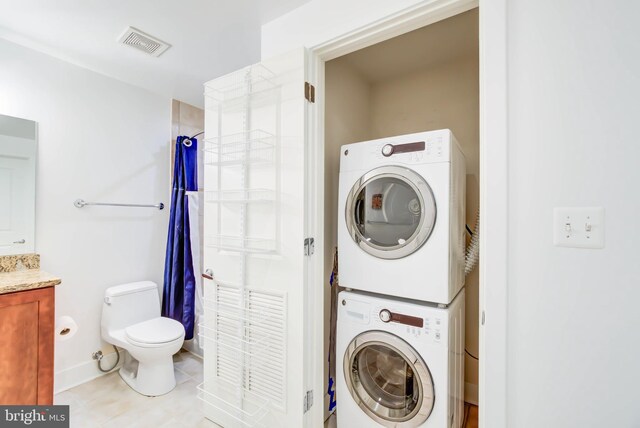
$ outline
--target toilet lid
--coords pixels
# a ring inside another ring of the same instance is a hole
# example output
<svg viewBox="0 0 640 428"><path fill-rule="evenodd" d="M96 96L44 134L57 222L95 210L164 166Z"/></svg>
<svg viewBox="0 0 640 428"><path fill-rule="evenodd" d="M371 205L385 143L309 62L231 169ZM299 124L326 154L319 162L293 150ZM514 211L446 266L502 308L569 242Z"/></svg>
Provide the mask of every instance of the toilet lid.
<svg viewBox="0 0 640 428"><path fill-rule="evenodd" d="M183 336L185 332L182 324L172 319L164 317L160 317L135 324L126 328L125 332L128 338L136 342L152 344L170 342Z"/></svg>

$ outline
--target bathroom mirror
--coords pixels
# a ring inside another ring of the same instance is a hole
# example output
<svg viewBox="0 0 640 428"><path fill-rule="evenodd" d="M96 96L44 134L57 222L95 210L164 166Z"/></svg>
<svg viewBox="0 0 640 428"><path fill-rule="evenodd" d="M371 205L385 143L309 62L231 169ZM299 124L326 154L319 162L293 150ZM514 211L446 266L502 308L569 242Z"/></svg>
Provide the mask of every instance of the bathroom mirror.
<svg viewBox="0 0 640 428"><path fill-rule="evenodd" d="M0 255L6 255L30 253L35 252L35 200L37 123L33 121L4 115L0 115Z"/></svg>

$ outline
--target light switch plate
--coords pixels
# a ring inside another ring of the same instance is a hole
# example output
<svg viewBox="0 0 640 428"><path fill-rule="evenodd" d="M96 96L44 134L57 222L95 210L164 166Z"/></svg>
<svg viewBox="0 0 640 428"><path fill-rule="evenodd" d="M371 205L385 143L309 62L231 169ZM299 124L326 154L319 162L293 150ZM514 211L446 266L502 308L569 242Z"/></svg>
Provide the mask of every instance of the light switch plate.
<svg viewBox="0 0 640 428"><path fill-rule="evenodd" d="M560 207L554 209L554 245L562 247L599 249L604 248L605 240L604 207Z"/></svg>

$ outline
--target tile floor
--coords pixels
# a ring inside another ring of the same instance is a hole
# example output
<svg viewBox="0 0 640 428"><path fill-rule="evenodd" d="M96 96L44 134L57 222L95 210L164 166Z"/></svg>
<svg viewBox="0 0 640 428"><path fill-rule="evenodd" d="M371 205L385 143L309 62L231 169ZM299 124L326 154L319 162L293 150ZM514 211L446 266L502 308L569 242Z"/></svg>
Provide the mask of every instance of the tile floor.
<svg viewBox="0 0 640 428"><path fill-rule="evenodd" d="M158 397L145 397L135 392L123 382L117 371L55 395L54 404L70 404L70 416L71 428L175 428L218 428L216 424L204 418L197 395L196 386L203 380L202 360L188 352L182 351L174 356L177 387L168 394Z"/></svg>
<svg viewBox="0 0 640 428"><path fill-rule="evenodd" d="M204 418L200 402L196 397L197 393L196 386L203 381L202 359L184 350L174 356L177 386L171 393L158 397L145 397L135 392L122 381L117 372L114 372L55 395L54 404L70 404L70 428L220 428L216 424ZM465 428L478 428L477 406L465 404ZM335 413L325 423L326 428L336 428Z"/></svg>

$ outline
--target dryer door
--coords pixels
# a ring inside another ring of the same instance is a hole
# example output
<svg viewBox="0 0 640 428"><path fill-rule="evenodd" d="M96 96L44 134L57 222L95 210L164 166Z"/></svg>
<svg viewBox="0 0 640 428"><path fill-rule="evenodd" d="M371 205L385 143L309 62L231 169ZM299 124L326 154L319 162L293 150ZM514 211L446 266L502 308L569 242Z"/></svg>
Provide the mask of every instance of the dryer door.
<svg viewBox="0 0 640 428"><path fill-rule="evenodd" d="M429 418L434 406L435 396L432 376L426 364L419 354L404 340L390 333L379 331L369 331L358 335L348 346L344 358L344 373L347 386L353 398L364 412L381 425L389 427L416 427L422 424Z"/></svg>
<svg viewBox="0 0 640 428"><path fill-rule="evenodd" d="M386 259L398 259L409 255L416 251L428 240L436 221L436 204L431 188L421 176L412 170L402 166L383 166L368 172L355 183L347 197L345 208L346 224L352 238L364 251L376 257Z"/></svg>

